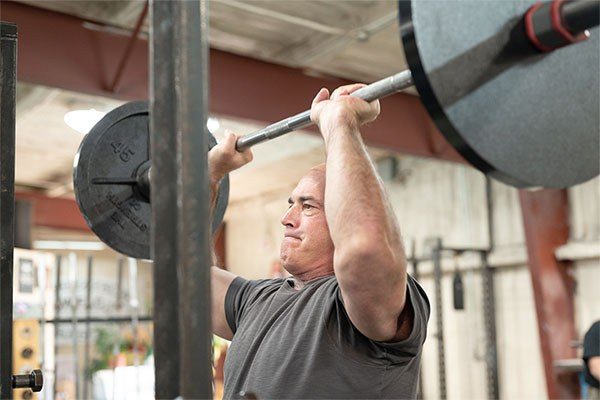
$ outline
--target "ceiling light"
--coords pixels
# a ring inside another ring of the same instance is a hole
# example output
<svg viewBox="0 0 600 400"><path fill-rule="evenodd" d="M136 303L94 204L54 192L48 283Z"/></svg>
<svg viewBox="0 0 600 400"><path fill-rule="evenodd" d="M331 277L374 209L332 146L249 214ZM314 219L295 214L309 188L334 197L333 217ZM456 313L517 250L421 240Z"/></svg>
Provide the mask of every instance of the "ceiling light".
<svg viewBox="0 0 600 400"><path fill-rule="evenodd" d="M214 117L209 117L207 121L207 127L211 134L215 134L215 132L219 130L220 126L220 123L218 119Z"/></svg>
<svg viewBox="0 0 600 400"><path fill-rule="evenodd" d="M67 112L64 117L64 122L70 127L78 132L83 134L87 134L91 129L100 119L107 114L104 112L98 111L94 109L89 109L87 110L78 110Z"/></svg>
<svg viewBox="0 0 600 400"><path fill-rule="evenodd" d="M103 243L94 241L64 241L42 240L36 240L33 244L33 249L44 250L72 250L95 251L100 251L105 249L106 247Z"/></svg>
<svg viewBox="0 0 600 400"><path fill-rule="evenodd" d="M106 113L92 109L86 110L76 110L67 112L64 117L64 122L73 129L83 134L87 134L96 123L106 115ZM207 129L213 134L218 131L220 127L220 123L218 119L214 117L209 117L207 120Z"/></svg>

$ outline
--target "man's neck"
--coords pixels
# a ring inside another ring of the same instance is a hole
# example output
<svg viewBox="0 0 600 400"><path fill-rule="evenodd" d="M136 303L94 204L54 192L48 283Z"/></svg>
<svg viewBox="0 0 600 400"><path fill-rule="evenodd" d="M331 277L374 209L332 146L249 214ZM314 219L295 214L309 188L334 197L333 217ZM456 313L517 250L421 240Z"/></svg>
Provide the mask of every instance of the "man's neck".
<svg viewBox="0 0 600 400"><path fill-rule="evenodd" d="M333 269L329 268L324 268L322 269L313 270L300 274L296 275L292 275L294 283L294 290L300 290L306 286L310 282L323 277L335 275Z"/></svg>

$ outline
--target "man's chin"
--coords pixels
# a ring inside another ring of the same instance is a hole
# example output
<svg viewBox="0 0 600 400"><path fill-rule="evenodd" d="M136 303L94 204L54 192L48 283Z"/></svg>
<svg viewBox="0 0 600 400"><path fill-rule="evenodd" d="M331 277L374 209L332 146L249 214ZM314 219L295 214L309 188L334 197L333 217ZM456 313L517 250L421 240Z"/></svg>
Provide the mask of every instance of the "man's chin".
<svg viewBox="0 0 600 400"><path fill-rule="evenodd" d="M282 266L285 270L291 274L293 274L293 272L296 268L290 253L284 249L282 249L280 253L280 261Z"/></svg>

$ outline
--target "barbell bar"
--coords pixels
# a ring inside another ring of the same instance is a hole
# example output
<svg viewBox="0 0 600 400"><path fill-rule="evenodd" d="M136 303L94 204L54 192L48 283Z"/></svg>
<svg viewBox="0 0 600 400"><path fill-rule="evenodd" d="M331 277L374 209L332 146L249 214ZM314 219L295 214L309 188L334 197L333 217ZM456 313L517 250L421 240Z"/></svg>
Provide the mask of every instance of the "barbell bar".
<svg viewBox="0 0 600 400"><path fill-rule="evenodd" d="M263 142L274 139L290 132L307 127L313 124L310 117L310 110L305 111L272 124L253 133L238 138L236 142L236 150L241 151ZM357 97L368 102L381 99L385 97L399 92L413 86L412 77L410 70L405 70L370 84L353 92L351 96ZM110 178L100 177L92 178L92 183L96 185L128 185L137 187L145 200L150 200L150 176L152 168L149 166L138 172L135 177L118 177Z"/></svg>
<svg viewBox="0 0 600 400"><path fill-rule="evenodd" d="M281 136L287 133L312 125L310 117L311 111L306 109L306 111L284 119L252 133L239 138L236 143L236 149L240 151L255 145ZM357 97L368 102L381 99L385 97L399 92L413 86L412 75L410 70L405 70L370 84L353 92L351 96Z"/></svg>

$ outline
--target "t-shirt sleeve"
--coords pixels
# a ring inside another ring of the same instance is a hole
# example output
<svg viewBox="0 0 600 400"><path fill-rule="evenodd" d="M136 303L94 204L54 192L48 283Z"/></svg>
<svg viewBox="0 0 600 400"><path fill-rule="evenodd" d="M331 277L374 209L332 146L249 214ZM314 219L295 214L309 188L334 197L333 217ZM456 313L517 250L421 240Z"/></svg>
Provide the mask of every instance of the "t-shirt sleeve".
<svg viewBox="0 0 600 400"><path fill-rule="evenodd" d="M260 281L247 280L241 277L236 277L230 284L226 294L224 306L226 319L231 330L235 334L240 322L243 318L246 312L248 307L251 303L252 294L259 284Z"/></svg>
<svg viewBox="0 0 600 400"><path fill-rule="evenodd" d="M379 363L396 364L406 363L419 354L427 334L427 324L430 313L430 305L426 293L418 283L411 276L407 275L407 304L413 308L414 318L410 335L406 339L396 342L380 342L372 340L363 335L352 323L346 312L339 287L336 287L336 294L332 312L330 316L328 326L334 341L347 354L367 360L375 360Z"/></svg>
<svg viewBox="0 0 600 400"><path fill-rule="evenodd" d="M600 321L596 321L591 327L585 335L584 340L583 360L587 362L591 358L596 356L600 356Z"/></svg>
<svg viewBox="0 0 600 400"><path fill-rule="evenodd" d="M414 314L412 328L411 332L407 338L401 341L395 342L374 342L379 346L385 349L391 359L400 362L406 359L407 355L412 356L416 355L424 343L427 335L427 325L430 314L430 306L428 298L424 290L413 277L407 274L407 305L411 306Z"/></svg>

